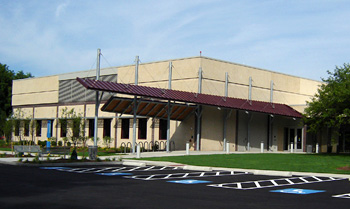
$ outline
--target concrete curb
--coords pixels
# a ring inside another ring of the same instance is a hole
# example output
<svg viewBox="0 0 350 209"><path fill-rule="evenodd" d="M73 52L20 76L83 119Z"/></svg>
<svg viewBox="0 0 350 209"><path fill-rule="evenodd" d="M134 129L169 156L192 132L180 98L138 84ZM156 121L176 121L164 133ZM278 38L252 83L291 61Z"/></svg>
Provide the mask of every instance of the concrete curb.
<svg viewBox="0 0 350 209"><path fill-rule="evenodd" d="M188 170L204 171L211 171L213 170L212 167L199 166L185 165L183 168L183 169Z"/></svg>
<svg viewBox="0 0 350 209"><path fill-rule="evenodd" d="M145 167L146 165L146 163L144 162L135 161L123 160L122 165L128 166L132 166Z"/></svg>

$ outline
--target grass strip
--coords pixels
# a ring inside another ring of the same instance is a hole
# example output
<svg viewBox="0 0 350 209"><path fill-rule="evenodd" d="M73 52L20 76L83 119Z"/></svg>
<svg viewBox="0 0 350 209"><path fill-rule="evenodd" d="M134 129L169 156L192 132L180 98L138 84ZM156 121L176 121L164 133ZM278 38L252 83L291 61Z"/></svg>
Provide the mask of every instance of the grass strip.
<svg viewBox="0 0 350 209"><path fill-rule="evenodd" d="M263 154L236 154L200 155L178 156L146 158L142 158L142 160L163 161L167 161L191 165L216 167L237 168L249 169L268 170L289 171L306 172L325 173L346 174L350 174L350 169L341 170L342 167L349 168L350 164L350 155L332 154L275 154L265 153Z"/></svg>

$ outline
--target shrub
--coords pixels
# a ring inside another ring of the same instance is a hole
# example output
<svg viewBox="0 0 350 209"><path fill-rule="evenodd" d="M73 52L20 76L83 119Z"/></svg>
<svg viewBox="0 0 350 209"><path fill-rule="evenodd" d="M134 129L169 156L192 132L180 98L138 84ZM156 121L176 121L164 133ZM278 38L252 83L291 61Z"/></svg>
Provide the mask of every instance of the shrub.
<svg viewBox="0 0 350 209"><path fill-rule="evenodd" d="M57 142L55 141L51 141L51 146L57 146Z"/></svg>

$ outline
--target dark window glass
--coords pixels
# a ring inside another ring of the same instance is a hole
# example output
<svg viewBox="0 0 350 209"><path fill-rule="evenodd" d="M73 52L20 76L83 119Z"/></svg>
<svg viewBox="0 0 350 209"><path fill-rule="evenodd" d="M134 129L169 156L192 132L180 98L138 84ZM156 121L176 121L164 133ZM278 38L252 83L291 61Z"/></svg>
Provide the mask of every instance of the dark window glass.
<svg viewBox="0 0 350 209"><path fill-rule="evenodd" d="M138 120L139 121L138 128L138 138L141 139L146 139L147 135L147 120L146 118L143 118Z"/></svg>
<svg viewBox="0 0 350 209"><path fill-rule="evenodd" d="M63 120L61 120L61 125L60 123L61 127L60 136L63 137L67 137L67 120L65 119Z"/></svg>
<svg viewBox="0 0 350 209"><path fill-rule="evenodd" d="M111 137L111 119L104 119L103 133L103 137L108 136L106 137Z"/></svg>
<svg viewBox="0 0 350 209"><path fill-rule="evenodd" d="M36 136L40 137L41 135L42 124L42 120L37 120L36 123Z"/></svg>
<svg viewBox="0 0 350 209"><path fill-rule="evenodd" d="M121 138L124 139L129 139L129 131L130 123L130 119L122 119L121 122Z"/></svg>
<svg viewBox="0 0 350 209"><path fill-rule="evenodd" d="M94 126L95 128L94 123L94 119L89 119L89 137L94 137Z"/></svg>
<svg viewBox="0 0 350 209"><path fill-rule="evenodd" d="M166 140L167 136L167 120L161 119L159 121L159 139L164 140Z"/></svg>
<svg viewBox="0 0 350 209"><path fill-rule="evenodd" d="M29 129L30 123L30 121L29 120L25 120L24 123L24 136L29 136L29 131L30 127Z"/></svg>

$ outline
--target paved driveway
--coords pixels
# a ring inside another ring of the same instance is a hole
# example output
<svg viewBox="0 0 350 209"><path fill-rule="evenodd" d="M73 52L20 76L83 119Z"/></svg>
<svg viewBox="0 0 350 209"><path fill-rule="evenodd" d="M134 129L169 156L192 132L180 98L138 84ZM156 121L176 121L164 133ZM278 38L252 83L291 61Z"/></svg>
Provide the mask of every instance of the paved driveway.
<svg viewBox="0 0 350 209"><path fill-rule="evenodd" d="M306 177L295 176L291 177L254 175L247 172L223 171L202 171L184 170L180 167L149 166L143 167L137 167L117 165L97 166L51 167L32 167L0 165L0 204L1 208L122 208L300 208L349 208L350 200L346 194L350 193L350 183L348 179L312 176Z"/></svg>

